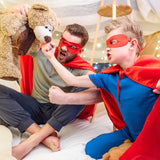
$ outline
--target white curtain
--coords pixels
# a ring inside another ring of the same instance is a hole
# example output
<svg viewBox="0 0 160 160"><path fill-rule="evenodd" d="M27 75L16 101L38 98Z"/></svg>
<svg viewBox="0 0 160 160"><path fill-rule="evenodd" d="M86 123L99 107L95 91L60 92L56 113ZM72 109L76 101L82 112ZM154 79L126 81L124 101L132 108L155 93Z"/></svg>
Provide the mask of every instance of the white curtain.
<svg viewBox="0 0 160 160"><path fill-rule="evenodd" d="M55 11L60 22L60 26L57 28L57 32L55 33L61 33L64 29L67 24L77 23L81 24L85 26L89 33L89 37L90 37L88 44L86 46L86 50L84 54L83 54L85 59L89 61L91 56L92 48L95 34L98 17L97 11L100 6L101 0L0 0L0 9L5 8L12 5L27 3L31 5L34 3L40 3L45 4L51 8ZM145 35L149 35L154 33L160 30L160 1L158 0L130 0L132 9L132 15L133 19L136 23L140 24L143 30L144 34ZM97 43L101 44L101 46L96 48L95 55L95 59L94 57L95 62L106 62L105 43L106 35L104 31L104 28L107 23L112 19L110 18L102 17L101 20L100 29L99 31ZM117 3L126 4L127 4L127 0L117 0ZM105 0L105 4L111 4L113 0ZM60 36L56 36L54 37L55 41L58 41L59 37Z"/></svg>

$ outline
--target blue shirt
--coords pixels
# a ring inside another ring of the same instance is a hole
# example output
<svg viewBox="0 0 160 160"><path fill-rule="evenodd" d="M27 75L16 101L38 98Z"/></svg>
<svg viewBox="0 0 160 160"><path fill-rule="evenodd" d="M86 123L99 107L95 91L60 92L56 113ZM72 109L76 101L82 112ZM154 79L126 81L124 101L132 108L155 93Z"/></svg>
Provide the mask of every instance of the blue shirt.
<svg viewBox="0 0 160 160"><path fill-rule="evenodd" d="M98 87L96 88L102 88L104 89L111 94L112 94L116 101L123 117L123 119L127 126L134 140L138 136L142 129L146 119L156 101L158 97L158 95L152 92L153 89L142 85L135 82L129 78L125 75L122 79L120 79L118 100L117 97L117 89L119 77L119 73L105 74L107 73L99 73L97 74L89 75L89 77L93 83Z"/></svg>

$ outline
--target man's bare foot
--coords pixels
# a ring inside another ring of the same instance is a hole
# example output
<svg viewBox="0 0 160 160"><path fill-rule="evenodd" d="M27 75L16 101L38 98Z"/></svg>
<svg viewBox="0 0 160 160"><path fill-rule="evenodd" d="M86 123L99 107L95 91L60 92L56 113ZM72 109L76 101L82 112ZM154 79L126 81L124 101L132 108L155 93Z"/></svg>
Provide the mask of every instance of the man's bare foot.
<svg viewBox="0 0 160 160"><path fill-rule="evenodd" d="M39 145L39 143L43 142L45 145L53 151L59 151L60 149L60 142L58 136L57 138L57 134L53 128L47 123L41 128L39 128L39 127L36 123L27 129L30 130L31 136L27 139L22 142L16 146L12 148L12 152L13 156L17 158L17 160L21 160L24 157L30 152L32 151L32 149ZM31 128L32 126L32 130Z"/></svg>
<svg viewBox="0 0 160 160"><path fill-rule="evenodd" d="M16 158L18 159L16 160L22 160L22 158L23 158L36 147L39 143L36 141L32 140L32 137L35 135L31 135L30 138L21 142L16 146L12 147L12 155ZM52 134L54 135L49 136L42 141L43 144L54 152L59 151L60 149L60 141L58 137L57 138L57 134Z"/></svg>
<svg viewBox="0 0 160 160"><path fill-rule="evenodd" d="M60 141L58 137L56 136L58 135L52 135L48 137L43 140L42 143L52 151L55 152L60 151Z"/></svg>
<svg viewBox="0 0 160 160"><path fill-rule="evenodd" d="M12 147L12 155L18 160L22 160L22 158L24 158L35 146L28 145L26 140L24 140L24 141L20 143L16 146Z"/></svg>

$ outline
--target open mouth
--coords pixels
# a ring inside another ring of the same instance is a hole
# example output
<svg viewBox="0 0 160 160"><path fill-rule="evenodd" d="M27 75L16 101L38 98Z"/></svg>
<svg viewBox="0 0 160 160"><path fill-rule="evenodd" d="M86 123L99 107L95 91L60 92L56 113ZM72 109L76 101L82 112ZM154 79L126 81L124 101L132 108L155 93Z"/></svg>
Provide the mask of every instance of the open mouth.
<svg viewBox="0 0 160 160"><path fill-rule="evenodd" d="M111 58L111 54L109 53L107 53L107 57L109 61Z"/></svg>
<svg viewBox="0 0 160 160"><path fill-rule="evenodd" d="M59 55L60 60L61 59L64 59L66 55L65 53L61 51Z"/></svg>

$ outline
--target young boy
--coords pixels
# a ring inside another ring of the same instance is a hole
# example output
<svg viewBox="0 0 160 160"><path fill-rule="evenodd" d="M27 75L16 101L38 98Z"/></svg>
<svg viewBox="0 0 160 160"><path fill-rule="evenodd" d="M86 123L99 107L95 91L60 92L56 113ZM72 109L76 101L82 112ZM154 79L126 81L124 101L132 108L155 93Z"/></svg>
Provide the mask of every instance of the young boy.
<svg viewBox="0 0 160 160"><path fill-rule="evenodd" d="M114 132L101 135L95 138L86 144L85 150L87 154L96 159L102 158L102 155L108 151L111 147L117 146L123 143L125 139L130 139L132 142L136 140L142 129L147 117L151 111L154 105L158 98L158 95L151 91L156 88L156 84L160 78L160 61L158 58L151 56L143 56L139 57L139 54L142 49L144 40L142 32L139 26L131 21L126 17L122 17L115 20L108 24L105 28L107 35L107 42L106 40L107 48L107 57L110 64L117 64L109 68L100 73L76 77L69 72L62 66L57 62L53 55L54 49L54 44L48 44L42 48L44 53L48 58L59 74L67 83L73 86L85 87L89 87L93 89L83 92L87 98L82 97L84 94L79 93L78 95L81 101L84 99L84 103L91 103L96 101L99 102L103 99L104 102L108 111L110 118L118 130ZM102 98L95 96L100 92L92 87L97 87L101 91ZM73 103L76 103L75 97L73 97ZM50 89L50 94L54 89L54 87ZM61 95L60 90L57 94ZM72 102L66 102L71 104ZM51 95L50 98L51 101Z"/></svg>

